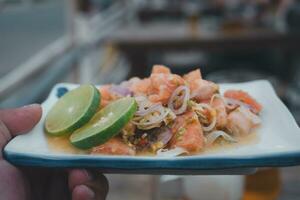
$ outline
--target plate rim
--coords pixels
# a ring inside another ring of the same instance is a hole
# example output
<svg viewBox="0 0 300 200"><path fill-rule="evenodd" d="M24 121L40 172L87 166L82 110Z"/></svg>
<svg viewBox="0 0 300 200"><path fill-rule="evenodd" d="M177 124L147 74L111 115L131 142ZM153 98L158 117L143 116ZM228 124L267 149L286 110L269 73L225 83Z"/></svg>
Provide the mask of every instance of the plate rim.
<svg viewBox="0 0 300 200"><path fill-rule="evenodd" d="M97 156L79 155L75 157L69 156L55 156L49 155L45 157L42 155L32 155L13 152L8 151L4 152L4 156L8 161L18 165L27 166L58 167L77 167L81 166L90 167L97 167L107 169L168 169L189 170L187 169L196 170L215 170L222 169L245 168L270 167L283 167L300 165L300 149L299 151L275 153L265 153L264 155L240 156L224 156L223 158L217 157L205 158L188 156L172 158L170 157L157 157L154 159L150 157L101 156Z"/></svg>
<svg viewBox="0 0 300 200"><path fill-rule="evenodd" d="M300 165L300 149L286 152L275 152L263 153L260 155L244 155L246 156L227 155L210 157L190 156L172 158L168 157L149 157L110 156L103 155L99 156L83 155L76 155L76 157L68 155L47 155L47 158L44 154L21 153L9 150L5 148L3 153L5 158L10 162L19 165L49 167L79 167L83 166L88 167L95 167L107 169L123 169L127 170L134 169L146 169L169 170L173 169L180 170L197 170L201 171L206 170L216 170L240 168L272 167L280 167ZM280 100L270 82L266 80L257 80L253 81L245 82L238 84L247 84L256 82L260 82L268 85L272 93L272 98L274 98L276 102L280 104L294 125L300 130L299 127L291 113L284 103ZM48 101L55 91L57 87L68 86L72 85L73 86L80 85L75 83L59 83L54 85L48 96L43 103L44 105ZM230 85L236 83L223 83Z"/></svg>

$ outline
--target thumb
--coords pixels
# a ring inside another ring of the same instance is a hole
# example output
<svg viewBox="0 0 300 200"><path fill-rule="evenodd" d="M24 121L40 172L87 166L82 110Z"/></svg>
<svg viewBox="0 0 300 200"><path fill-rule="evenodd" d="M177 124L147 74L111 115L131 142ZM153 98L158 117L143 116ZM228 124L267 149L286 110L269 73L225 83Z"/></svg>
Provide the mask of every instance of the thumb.
<svg viewBox="0 0 300 200"><path fill-rule="evenodd" d="M40 105L36 104L32 104L32 105L25 106L20 108L0 110L0 119L6 126L10 132L11 135L13 136L30 131L39 121L41 117L42 114L42 110Z"/></svg>
<svg viewBox="0 0 300 200"><path fill-rule="evenodd" d="M35 105L31 105L19 108L14 109L10 109L0 110L0 150L1 151L11 138L19 134L27 132L33 128L38 122L40 119L42 114L42 110L40 106L41 105L33 104ZM1 156L1 152L0 152L0 156Z"/></svg>

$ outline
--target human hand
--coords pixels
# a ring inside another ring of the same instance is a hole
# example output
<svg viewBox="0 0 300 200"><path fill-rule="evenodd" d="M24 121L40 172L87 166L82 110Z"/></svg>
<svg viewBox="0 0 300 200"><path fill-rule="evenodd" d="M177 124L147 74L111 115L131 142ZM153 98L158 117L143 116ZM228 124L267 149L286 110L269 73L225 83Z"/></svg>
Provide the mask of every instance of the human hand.
<svg viewBox="0 0 300 200"><path fill-rule="evenodd" d="M63 200L67 199L78 200L88 200L92 199L97 200L104 200L108 191L108 183L106 178L102 174L82 169L75 169L67 170L57 169L35 168L27 167L19 168L12 165L3 158L3 150L5 145L15 136L28 132L37 124L40 119L43 111L39 105L31 105L20 108L14 109L0 110L0 191L0 200L38 200L42 199L47 200Z"/></svg>

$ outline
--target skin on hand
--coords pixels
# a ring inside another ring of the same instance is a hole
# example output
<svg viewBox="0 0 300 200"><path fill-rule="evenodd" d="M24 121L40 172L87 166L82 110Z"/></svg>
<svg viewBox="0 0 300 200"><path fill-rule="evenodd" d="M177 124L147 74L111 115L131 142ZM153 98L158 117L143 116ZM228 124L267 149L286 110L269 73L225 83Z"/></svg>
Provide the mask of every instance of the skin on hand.
<svg viewBox="0 0 300 200"><path fill-rule="evenodd" d="M7 162L3 157L3 150L6 144L14 137L18 135L23 134L31 130L39 121L43 112L39 105L31 105L20 108L14 109L0 110L0 178L0 190L1 198L12 200L30 200L41 199L50 200L58 199L63 200L72 198L72 200L105 200L108 190L108 180L101 174L96 172L92 172L82 169L72 169L67 172L63 170L51 169L29 168L29 167L20 169Z"/></svg>

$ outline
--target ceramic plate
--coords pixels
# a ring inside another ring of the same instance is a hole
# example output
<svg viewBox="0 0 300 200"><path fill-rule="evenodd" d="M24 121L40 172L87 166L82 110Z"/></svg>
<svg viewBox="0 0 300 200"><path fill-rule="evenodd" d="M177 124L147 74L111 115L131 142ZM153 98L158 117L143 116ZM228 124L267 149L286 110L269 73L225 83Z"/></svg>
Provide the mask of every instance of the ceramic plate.
<svg viewBox="0 0 300 200"><path fill-rule="evenodd" d="M78 87L74 84L61 83L55 86L51 92L47 100L42 104L43 110L43 117L37 126L28 134L16 137L5 147L5 155L7 160L16 165L20 165L50 167L94 167L107 173L111 173L174 174L246 174L254 172L257 167L275 167L300 165L300 130L290 112L276 95L270 83L266 81L256 81L252 82L231 84L221 84L221 92L229 88L246 90L262 104L264 108L261 114L262 121L262 125L255 131L256 137L255 141L241 145L236 145L228 148L205 152L205 153L193 156L171 157L119 156L90 155L66 153L55 151L49 147L46 135L43 130L43 126L45 115L63 92Z"/></svg>

